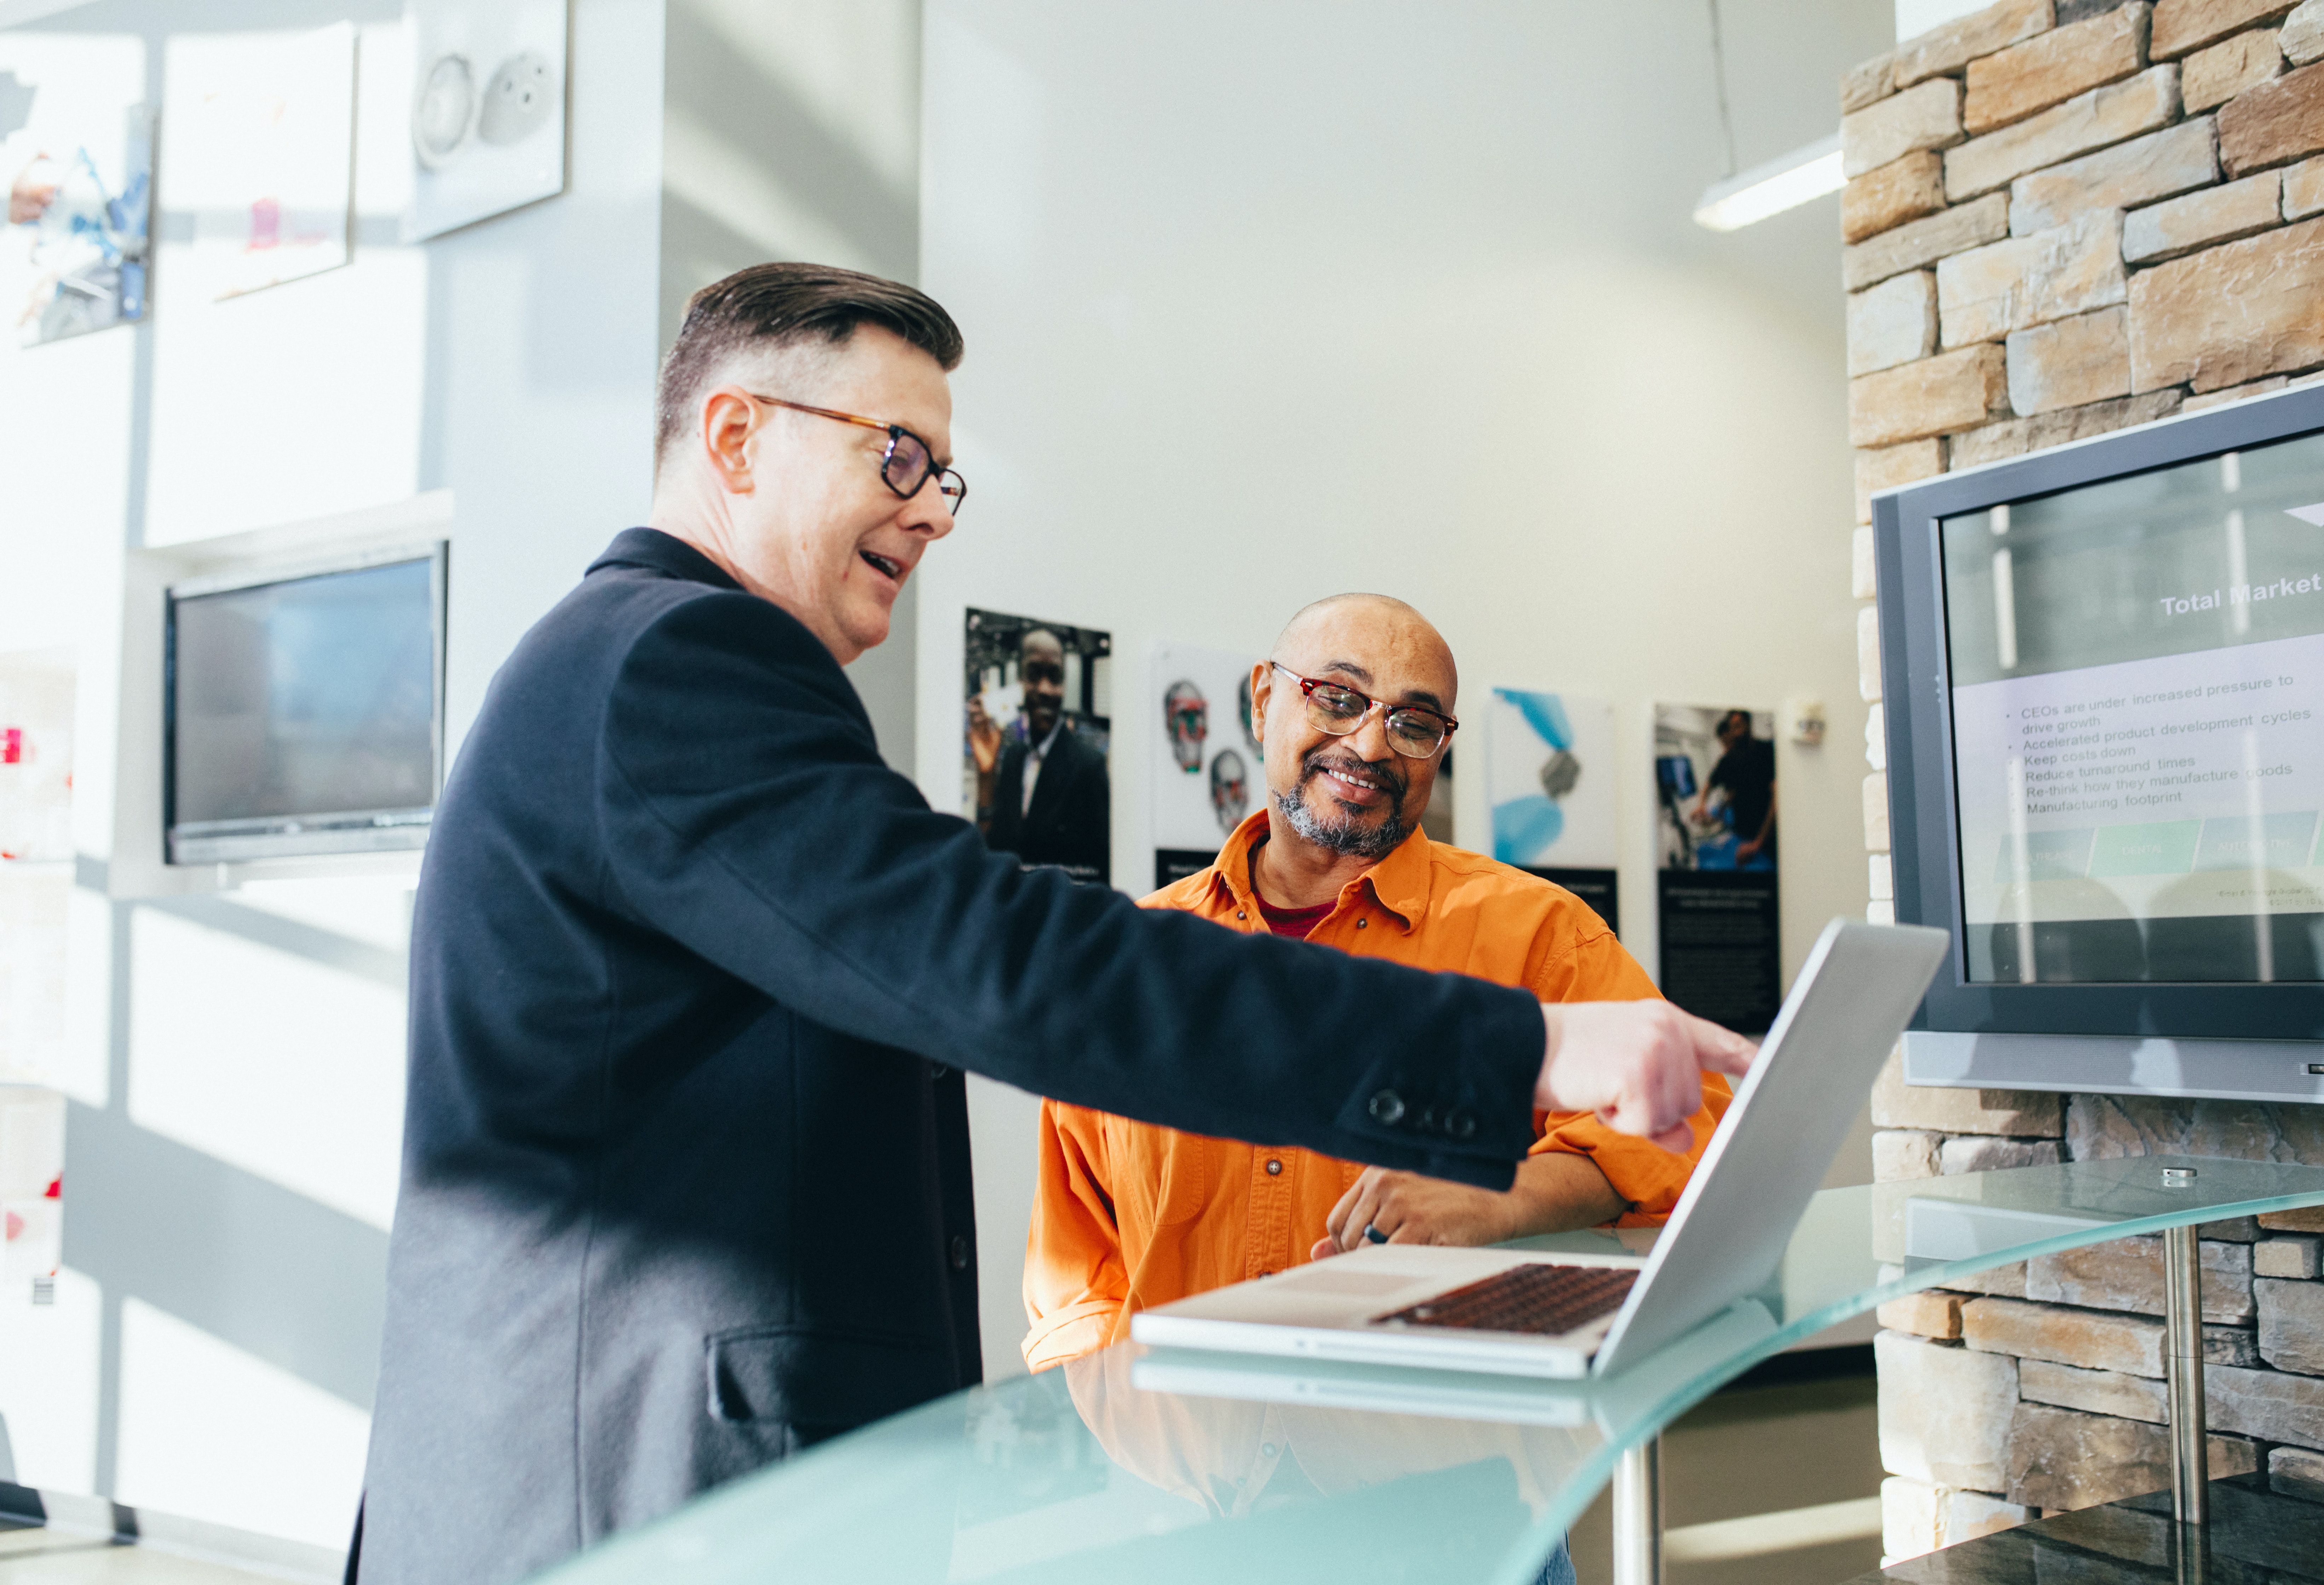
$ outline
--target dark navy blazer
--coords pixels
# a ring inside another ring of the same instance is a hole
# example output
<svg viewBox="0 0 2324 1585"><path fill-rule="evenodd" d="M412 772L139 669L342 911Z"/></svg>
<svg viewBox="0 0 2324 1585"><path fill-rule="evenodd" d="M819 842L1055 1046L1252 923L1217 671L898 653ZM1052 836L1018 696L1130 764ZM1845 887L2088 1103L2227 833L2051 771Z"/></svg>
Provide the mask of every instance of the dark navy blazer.
<svg viewBox="0 0 2324 1585"><path fill-rule="evenodd" d="M1526 993L1218 927L1000 856L881 762L869 720L842 668L805 627L670 536L630 530L521 643L496 677L443 792L425 861L412 935L408 1112L359 1574L382 1585L510 1580L798 1448L979 1379L963 1070L1190 1131L1260 1138L1500 1188L1526 1148L1543 1026Z"/></svg>

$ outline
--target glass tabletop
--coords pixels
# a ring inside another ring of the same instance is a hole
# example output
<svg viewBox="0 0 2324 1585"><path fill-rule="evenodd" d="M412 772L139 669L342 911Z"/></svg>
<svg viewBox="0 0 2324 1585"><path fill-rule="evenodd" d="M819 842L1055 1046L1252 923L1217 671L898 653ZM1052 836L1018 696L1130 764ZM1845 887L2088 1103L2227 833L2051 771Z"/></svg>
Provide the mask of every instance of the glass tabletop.
<svg viewBox="0 0 2324 1585"><path fill-rule="evenodd" d="M1776 1271L1751 1295L1625 1371L1585 1381L1555 1381L1121 1345L1038 1376L964 1391L872 1425L708 1495L664 1520L620 1535L542 1576L558 1585L649 1581L1056 1581L1064 1584L1308 1580L1532 1585L1567 1527L1609 1479L1618 1458L1753 1364L1895 1296L2043 1253L2187 1224L2324 1203L2324 1166L2145 1156L1826 1191L1812 1199ZM1511 1248L1561 1252L1642 1248L1651 1238L1592 1230L1519 1241Z"/></svg>

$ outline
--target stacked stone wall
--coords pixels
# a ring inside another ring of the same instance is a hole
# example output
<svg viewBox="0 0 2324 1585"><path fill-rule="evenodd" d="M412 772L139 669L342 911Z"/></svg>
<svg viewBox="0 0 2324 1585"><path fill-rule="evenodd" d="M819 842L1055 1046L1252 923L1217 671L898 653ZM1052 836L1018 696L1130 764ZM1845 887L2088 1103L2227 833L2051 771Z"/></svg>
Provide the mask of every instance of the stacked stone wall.
<svg viewBox="0 0 2324 1585"><path fill-rule="evenodd" d="M1843 277L1847 288L1850 441L1858 449L1854 581L1861 691L1871 705L1863 812L1875 920L1894 918L1869 496L1878 490L2324 377L2324 0L2001 0L1849 71L1841 81ZM1877 1343L1886 1551L1909 1557L2037 1516L2113 1500L2167 1485L2158 1239L2124 1240L1989 1274L1971 1289L1922 1294L1882 1307ZM2260 1469L2324 1496L2324 1211L2204 1228L2205 1343L2214 1475ZM2324 1162L2324 1109L1909 1088L1894 1061L1873 1096L1875 1175L1885 1181L2108 1156L2171 1153Z"/></svg>

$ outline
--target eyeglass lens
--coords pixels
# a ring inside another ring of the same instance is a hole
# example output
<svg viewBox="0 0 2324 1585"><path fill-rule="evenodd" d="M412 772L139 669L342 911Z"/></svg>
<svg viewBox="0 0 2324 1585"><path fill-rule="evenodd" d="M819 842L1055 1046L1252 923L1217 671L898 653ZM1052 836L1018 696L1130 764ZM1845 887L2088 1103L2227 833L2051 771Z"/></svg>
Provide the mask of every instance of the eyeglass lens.
<svg viewBox="0 0 2324 1585"><path fill-rule="evenodd" d="M1370 702L1352 691L1323 683L1306 692L1310 724L1332 735L1346 735L1356 731L1370 710ZM1423 758L1434 753L1447 735L1443 723L1425 712L1397 708L1386 713L1386 733L1391 748L1409 757Z"/></svg>
<svg viewBox="0 0 2324 1585"><path fill-rule="evenodd" d="M934 475L951 511L957 512L965 497L965 484L953 470L937 471L925 445L908 431L894 433L882 468L882 478L897 494L909 499Z"/></svg>

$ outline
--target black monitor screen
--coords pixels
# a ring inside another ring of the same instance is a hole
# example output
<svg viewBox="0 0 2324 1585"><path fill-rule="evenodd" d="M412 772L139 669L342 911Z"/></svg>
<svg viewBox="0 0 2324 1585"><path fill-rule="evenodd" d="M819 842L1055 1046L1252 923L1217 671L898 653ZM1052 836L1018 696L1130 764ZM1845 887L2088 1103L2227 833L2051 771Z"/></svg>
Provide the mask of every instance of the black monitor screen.
<svg viewBox="0 0 2324 1585"><path fill-rule="evenodd" d="M433 804L436 781L436 598L432 560L421 558L173 599L171 628L171 821L176 833L220 822L272 823L322 816L423 809Z"/></svg>
<svg viewBox="0 0 2324 1585"><path fill-rule="evenodd" d="M1942 520L1941 526L1968 978L1981 982L2296 981L2324 979L2324 862L2318 853L2324 781L2324 436L2306 436Z"/></svg>

